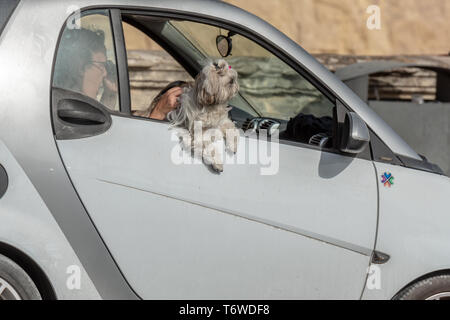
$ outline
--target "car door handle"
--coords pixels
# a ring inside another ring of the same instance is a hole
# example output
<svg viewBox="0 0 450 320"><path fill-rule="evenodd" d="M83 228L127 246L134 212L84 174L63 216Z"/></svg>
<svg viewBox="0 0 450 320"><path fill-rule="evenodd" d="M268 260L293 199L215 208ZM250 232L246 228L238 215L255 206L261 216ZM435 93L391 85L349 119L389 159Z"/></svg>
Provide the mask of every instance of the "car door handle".
<svg viewBox="0 0 450 320"><path fill-rule="evenodd" d="M106 124L107 118L101 111L85 102L77 100L67 99L60 101L57 112L58 117L62 120L69 123L79 125L101 125Z"/></svg>

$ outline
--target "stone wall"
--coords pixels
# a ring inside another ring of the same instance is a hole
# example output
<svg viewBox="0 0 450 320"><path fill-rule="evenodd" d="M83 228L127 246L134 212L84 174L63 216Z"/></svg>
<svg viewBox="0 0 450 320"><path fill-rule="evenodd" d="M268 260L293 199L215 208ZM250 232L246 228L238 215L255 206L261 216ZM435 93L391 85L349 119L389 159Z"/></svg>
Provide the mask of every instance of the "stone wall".
<svg viewBox="0 0 450 320"><path fill-rule="evenodd" d="M352 55L436 55L440 54L447 55L450 50L450 0L262 0L223 0L257 15L276 27L295 41L308 51L317 54L322 53ZM125 24L125 31L127 35L127 45L129 49L153 50L159 48L144 35L129 30L135 29ZM372 4L379 5L381 10L381 30L367 30L366 23L369 16L366 12L367 7Z"/></svg>
<svg viewBox="0 0 450 320"><path fill-rule="evenodd" d="M171 82L179 80L188 81L193 81L188 73L169 55L166 52L157 50L148 51L138 50L127 50L128 59L131 100L133 110L143 110L147 109L154 97L165 87Z"/></svg>
<svg viewBox="0 0 450 320"><path fill-rule="evenodd" d="M230 3L249 11L269 22L297 42L308 51L314 53L353 54L368 55L447 54L450 50L450 1L446 0L272 0L268 1L254 0L224 0ZM366 23L369 15L366 11L367 7L374 4L379 5L381 12L381 30L367 30Z"/></svg>
<svg viewBox="0 0 450 320"><path fill-rule="evenodd" d="M450 0L263 0L224 0L230 3L249 11L262 18L279 29L311 53L322 53L356 55L409 55L413 54L428 55L447 54L450 50ZM156 46L142 34L133 33L129 32L127 42L127 46L131 49L153 50ZM381 10L381 30L367 30L366 23L369 16L366 12L367 7L373 4L379 5ZM132 28L126 24L125 29L126 33Z"/></svg>

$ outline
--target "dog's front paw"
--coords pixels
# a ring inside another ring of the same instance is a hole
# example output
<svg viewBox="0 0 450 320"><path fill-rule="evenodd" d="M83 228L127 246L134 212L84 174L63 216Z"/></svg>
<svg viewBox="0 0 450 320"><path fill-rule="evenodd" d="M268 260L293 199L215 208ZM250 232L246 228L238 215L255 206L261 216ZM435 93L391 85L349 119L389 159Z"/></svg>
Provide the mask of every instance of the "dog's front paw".
<svg viewBox="0 0 450 320"><path fill-rule="evenodd" d="M223 171L223 164L221 164L213 163L212 165L212 169L217 173L222 173Z"/></svg>

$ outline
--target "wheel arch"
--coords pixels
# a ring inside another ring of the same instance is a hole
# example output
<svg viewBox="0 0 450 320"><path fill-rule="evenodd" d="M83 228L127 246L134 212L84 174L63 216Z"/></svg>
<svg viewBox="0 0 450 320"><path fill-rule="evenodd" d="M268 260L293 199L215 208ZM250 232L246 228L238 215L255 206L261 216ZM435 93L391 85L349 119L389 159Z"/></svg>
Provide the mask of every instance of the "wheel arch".
<svg viewBox="0 0 450 320"><path fill-rule="evenodd" d="M439 270L433 271L423 275L411 281L407 284L405 285L399 290L396 293L392 298L392 300L396 300L396 299L399 295L401 293L407 288L416 283L426 279L429 278L442 275L450 275L450 269L441 269Z"/></svg>
<svg viewBox="0 0 450 320"><path fill-rule="evenodd" d="M26 254L20 250L9 244L0 241L0 254L12 260L22 268L31 278L40 292L42 299L47 300L56 300L57 298L55 291L49 279L45 273L39 265L31 258Z"/></svg>

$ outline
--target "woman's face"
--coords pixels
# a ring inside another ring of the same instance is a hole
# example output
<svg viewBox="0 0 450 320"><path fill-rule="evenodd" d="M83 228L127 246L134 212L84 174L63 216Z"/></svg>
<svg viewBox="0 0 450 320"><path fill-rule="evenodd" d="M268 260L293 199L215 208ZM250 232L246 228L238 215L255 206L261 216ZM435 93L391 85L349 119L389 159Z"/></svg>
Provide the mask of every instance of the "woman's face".
<svg viewBox="0 0 450 320"><path fill-rule="evenodd" d="M105 66L106 60L106 55L102 52L97 52L92 54L92 58L90 63L86 67L83 75L82 84L82 92L86 95L94 99L96 99L99 90L107 73Z"/></svg>

